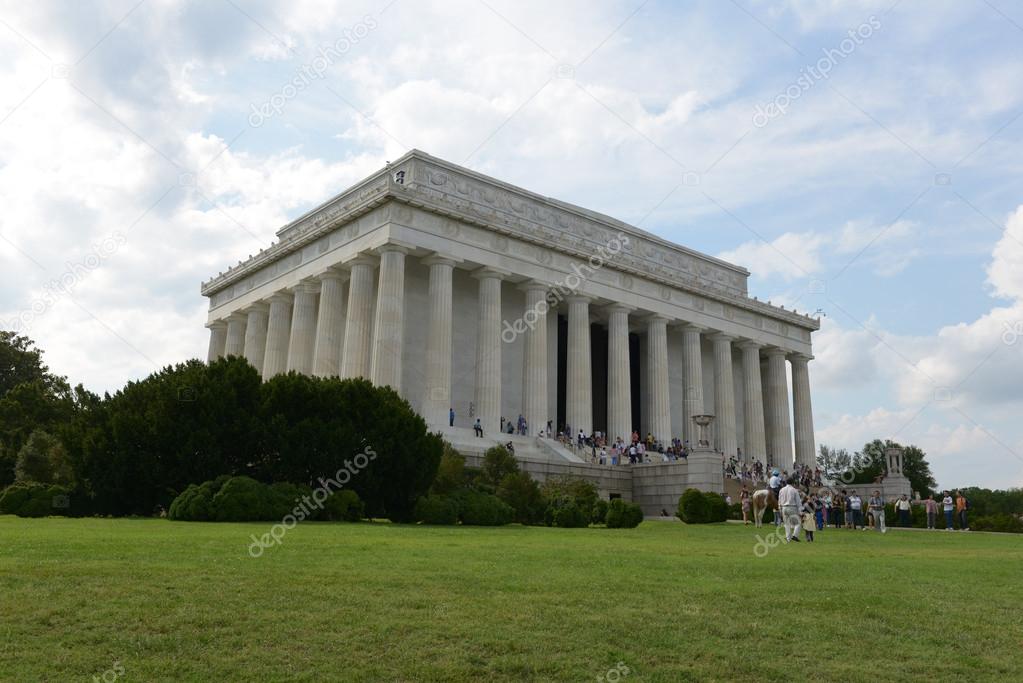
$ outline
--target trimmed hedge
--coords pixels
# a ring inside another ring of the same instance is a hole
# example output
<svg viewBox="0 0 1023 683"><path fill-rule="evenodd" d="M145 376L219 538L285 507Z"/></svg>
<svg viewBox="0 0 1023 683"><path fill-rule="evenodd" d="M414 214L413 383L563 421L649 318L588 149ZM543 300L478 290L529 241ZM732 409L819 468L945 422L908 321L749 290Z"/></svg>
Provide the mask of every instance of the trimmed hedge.
<svg viewBox="0 0 1023 683"><path fill-rule="evenodd" d="M594 503L591 518L591 523L596 524L604 524L606 521L609 508L609 502L602 499L599 499Z"/></svg>
<svg viewBox="0 0 1023 683"><path fill-rule="evenodd" d="M69 512L71 490L65 487L57 485L31 482L22 482L10 485L0 493L0 514L12 514L23 517L66 516Z"/></svg>
<svg viewBox="0 0 1023 683"><path fill-rule="evenodd" d="M678 505L677 516L688 524L716 523L726 521L729 514L729 508L723 496L713 492L704 492L691 488L686 490L680 498Z"/></svg>
<svg viewBox="0 0 1023 683"><path fill-rule="evenodd" d="M611 501L606 514L606 526L609 528L635 528L642 522L644 516L641 507L637 504L626 502L620 499L615 499Z"/></svg>
<svg viewBox="0 0 1023 683"><path fill-rule="evenodd" d="M418 499L414 512L415 520L424 524L439 525L453 525L458 523L458 504L448 496L436 495L431 495Z"/></svg>
<svg viewBox="0 0 1023 683"><path fill-rule="evenodd" d="M354 490L344 489L329 493L319 488L319 495L307 486L283 482L267 485L245 476L233 477L221 476L214 480L190 486L174 499L168 511L168 519L180 521L278 521L290 514L300 519L347 521L357 521L363 517L364 505Z"/></svg>
<svg viewBox="0 0 1023 683"><path fill-rule="evenodd" d="M463 525L486 526L501 526L509 524L514 520L515 512L513 508L494 495L467 490L460 500L459 509L459 519Z"/></svg>
<svg viewBox="0 0 1023 683"><path fill-rule="evenodd" d="M559 507L555 507L553 511L552 518L553 526L561 528L583 528L589 526L589 516L574 503L568 503Z"/></svg>

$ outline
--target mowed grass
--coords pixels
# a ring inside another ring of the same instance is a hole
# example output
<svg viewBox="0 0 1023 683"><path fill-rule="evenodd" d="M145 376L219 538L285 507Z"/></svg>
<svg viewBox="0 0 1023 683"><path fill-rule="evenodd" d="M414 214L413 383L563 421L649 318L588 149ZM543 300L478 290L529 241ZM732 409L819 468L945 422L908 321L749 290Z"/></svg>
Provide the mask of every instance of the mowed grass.
<svg viewBox="0 0 1023 683"><path fill-rule="evenodd" d="M267 532L267 524L176 523L163 520L27 519L0 516L0 679L16 681L93 680L119 663L124 672L117 681L595 681L622 661L629 671L623 681L752 680L1023 680L1023 537L975 533L824 531L815 544L789 544L756 558L754 530L737 525L690 526L650 520L634 530L522 528L422 527L385 524L303 523L257 560L248 555L249 535Z"/></svg>

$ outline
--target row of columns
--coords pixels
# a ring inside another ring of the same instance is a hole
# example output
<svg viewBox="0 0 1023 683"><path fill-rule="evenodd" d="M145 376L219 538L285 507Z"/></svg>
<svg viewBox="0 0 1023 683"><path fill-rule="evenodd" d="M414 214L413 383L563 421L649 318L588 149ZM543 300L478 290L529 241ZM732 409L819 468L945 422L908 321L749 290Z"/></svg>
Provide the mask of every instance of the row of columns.
<svg viewBox="0 0 1023 683"><path fill-rule="evenodd" d="M244 356L266 379L289 370L318 376L363 377L401 392L406 248L388 244L379 250L379 260L363 255L345 264L346 270L331 269L312 281L307 281L210 326L210 360L226 355ZM775 463L815 463L807 357L746 340L736 343L743 355L744 451L748 459L773 455ZM715 405L705 406L703 392L702 335L709 330L687 323L681 327L684 374L683 424L691 429L692 416L710 412L716 415L716 448L725 454L735 454L738 449L732 351L736 338L716 332L708 337L713 344ZM429 424L444 424L451 404L453 273L457 260L436 254L423 261L429 268L429 306L421 413ZM508 273L485 267L474 272L479 287L475 390L476 413L488 434L497 432L501 413L502 325L501 286ZM547 284L531 281L519 286L525 292L522 412L533 434L544 428L549 416L548 395ZM590 324L591 298L576 295L568 298L566 419L574 431L593 432ZM608 436L628 439L633 426L629 345L630 316L637 309L621 304L608 306ZM668 317L644 313L647 336L646 389L648 393L649 431L664 444L672 439L667 336ZM785 361L792 362L795 449L793 453ZM347 303L344 299L344 282L349 282Z"/></svg>

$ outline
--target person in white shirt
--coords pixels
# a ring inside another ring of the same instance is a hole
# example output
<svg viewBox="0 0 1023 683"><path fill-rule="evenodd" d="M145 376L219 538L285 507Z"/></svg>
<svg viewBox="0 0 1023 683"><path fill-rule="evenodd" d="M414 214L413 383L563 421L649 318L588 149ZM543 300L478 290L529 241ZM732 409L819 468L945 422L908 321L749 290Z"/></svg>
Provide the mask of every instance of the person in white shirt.
<svg viewBox="0 0 1023 683"><path fill-rule="evenodd" d="M862 501L861 499L854 490L848 500L853 519L852 520L852 528L856 529L857 527L864 528L862 516Z"/></svg>
<svg viewBox="0 0 1023 683"><path fill-rule="evenodd" d="M942 501L943 509L946 521L945 531L952 531L953 527L953 521L954 501L949 491L946 491Z"/></svg>
<svg viewBox="0 0 1023 683"><path fill-rule="evenodd" d="M801 515L802 501L798 489L790 483L781 489L778 500L785 531L786 542L791 540L800 541L798 536L801 525Z"/></svg>

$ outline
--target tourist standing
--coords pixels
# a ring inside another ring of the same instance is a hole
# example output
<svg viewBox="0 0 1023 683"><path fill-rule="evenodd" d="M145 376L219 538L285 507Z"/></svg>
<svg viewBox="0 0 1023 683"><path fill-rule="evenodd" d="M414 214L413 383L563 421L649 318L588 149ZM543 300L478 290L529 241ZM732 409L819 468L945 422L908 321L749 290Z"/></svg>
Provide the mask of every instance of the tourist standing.
<svg viewBox="0 0 1023 683"><path fill-rule="evenodd" d="M808 511L804 511L802 515L802 528L805 534L807 542L813 542L816 523L813 515Z"/></svg>
<svg viewBox="0 0 1023 683"><path fill-rule="evenodd" d="M740 499L744 525L750 524L749 515L751 504L751 498L750 493L746 485L743 485L740 494Z"/></svg>
<svg viewBox="0 0 1023 683"><path fill-rule="evenodd" d="M455 410L454 412L453 407L449 409L449 427L453 427L455 416Z"/></svg>
<svg viewBox="0 0 1023 683"><path fill-rule="evenodd" d="M855 530L857 528L866 528L863 526L862 509L862 500L858 495L856 490L852 490L851 494L848 498L848 506L850 514L851 528Z"/></svg>
<svg viewBox="0 0 1023 683"><path fill-rule="evenodd" d="M936 514L938 509L937 503L934 498L932 493L925 502L926 521L927 529L931 530L935 529Z"/></svg>
<svg viewBox="0 0 1023 683"><path fill-rule="evenodd" d="M873 524L882 534L886 533L884 500L879 491L875 490L869 500L869 509L873 518Z"/></svg>
<svg viewBox="0 0 1023 683"><path fill-rule="evenodd" d="M802 523L801 518L802 503L800 494L797 488L789 483L781 489L778 500L782 520L784 524L786 542L793 540L799 542L799 531Z"/></svg>
<svg viewBox="0 0 1023 683"><path fill-rule="evenodd" d="M967 512L969 508L969 501L961 491L957 491L956 498L956 509L961 531L968 531L969 528Z"/></svg>
<svg viewBox="0 0 1023 683"><path fill-rule="evenodd" d="M942 501L942 505L946 523L945 530L948 531L953 531L953 521L954 501L949 491L945 491Z"/></svg>
<svg viewBox="0 0 1023 683"><path fill-rule="evenodd" d="M898 516L898 524L902 527L911 527L911 517L910 512L911 508L911 504L907 496L904 493L895 504Z"/></svg>

